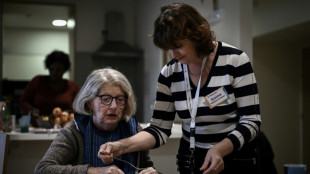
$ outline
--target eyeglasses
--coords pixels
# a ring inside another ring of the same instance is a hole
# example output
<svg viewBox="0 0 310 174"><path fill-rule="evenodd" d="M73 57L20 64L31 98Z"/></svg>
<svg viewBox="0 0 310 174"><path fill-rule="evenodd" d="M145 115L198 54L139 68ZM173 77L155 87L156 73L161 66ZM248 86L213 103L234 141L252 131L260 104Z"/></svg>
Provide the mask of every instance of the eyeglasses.
<svg viewBox="0 0 310 174"><path fill-rule="evenodd" d="M97 98L98 96L101 100L101 102L102 104L107 106L111 104L113 100L114 98L115 100L117 105L120 106L124 106L126 104L127 98L126 96L119 96L113 97L109 95L96 95Z"/></svg>

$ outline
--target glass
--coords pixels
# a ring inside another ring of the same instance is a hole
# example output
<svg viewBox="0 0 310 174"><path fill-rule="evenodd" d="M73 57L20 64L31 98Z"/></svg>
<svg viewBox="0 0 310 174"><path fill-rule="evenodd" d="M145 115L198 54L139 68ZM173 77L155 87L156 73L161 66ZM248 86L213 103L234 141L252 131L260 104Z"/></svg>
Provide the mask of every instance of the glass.
<svg viewBox="0 0 310 174"><path fill-rule="evenodd" d="M113 97L109 95L96 95L97 98L98 96L101 100L101 103L107 106L111 104L113 100L114 98L115 100L117 105L120 106L124 106L126 104L127 98L126 96L119 96Z"/></svg>
<svg viewBox="0 0 310 174"><path fill-rule="evenodd" d="M30 115L23 115L19 120L20 129L21 133L24 133L29 132L29 129L31 117Z"/></svg>

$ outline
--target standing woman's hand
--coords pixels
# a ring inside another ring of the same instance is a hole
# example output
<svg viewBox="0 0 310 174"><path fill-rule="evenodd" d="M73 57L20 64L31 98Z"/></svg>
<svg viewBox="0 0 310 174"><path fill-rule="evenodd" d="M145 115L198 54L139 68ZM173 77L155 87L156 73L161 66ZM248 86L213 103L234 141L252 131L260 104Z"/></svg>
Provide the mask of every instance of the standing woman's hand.
<svg viewBox="0 0 310 174"><path fill-rule="evenodd" d="M234 148L232 142L227 138L226 138L222 140L222 141L215 145L208 151L203 164L200 169L202 172L203 170L203 174L217 174L224 170L224 163L223 158L227 155L233 152Z"/></svg>
<svg viewBox="0 0 310 174"><path fill-rule="evenodd" d="M217 174L221 172L224 168L224 163L223 158L220 151L214 145L208 152L205 158L205 160L201 168L199 169L202 171L204 171L203 174Z"/></svg>

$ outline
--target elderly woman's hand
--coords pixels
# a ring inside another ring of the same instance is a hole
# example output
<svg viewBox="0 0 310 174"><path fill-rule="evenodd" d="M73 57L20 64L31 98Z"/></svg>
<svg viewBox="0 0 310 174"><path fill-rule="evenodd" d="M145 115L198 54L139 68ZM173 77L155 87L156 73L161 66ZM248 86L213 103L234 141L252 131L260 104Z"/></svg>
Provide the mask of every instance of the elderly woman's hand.
<svg viewBox="0 0 310 174"><path fill-rule="evenodd" d="M139 174L160 174L152 167L148 167L150 168L147 168L141 171Z"/></svg>
<svg viewBox="0 0 310 174"><path fill-rule="evenodd" d="M122 143L121 143L118 141L114 142L109 142L104 144L100 146L100 148L98 152L98 156L101 160L102 158L103 163L107 164L111 164L113 161L113 157L116 157L120 155L122 151L123 147Z"/></svg>
<svg viewBox="0 0 310 174"><path fill-rule="evenodd" d="M113 166L101 167L89 167L87 171L88 174L124 174L124 172L116 166L112 165Z"/></svg>

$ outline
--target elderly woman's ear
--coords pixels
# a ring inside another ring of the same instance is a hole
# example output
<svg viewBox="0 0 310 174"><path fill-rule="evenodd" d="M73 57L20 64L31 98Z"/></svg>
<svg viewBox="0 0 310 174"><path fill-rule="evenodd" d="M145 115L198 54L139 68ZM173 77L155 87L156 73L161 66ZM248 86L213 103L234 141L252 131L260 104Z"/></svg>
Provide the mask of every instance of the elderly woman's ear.
<svg viewBox="0 0 310 174"><path fill-rule="evenodd" d="M92 110L91 101L89 101L85 104L87 105L87 110L88 108L89 113L92 113Z"/></svg>

